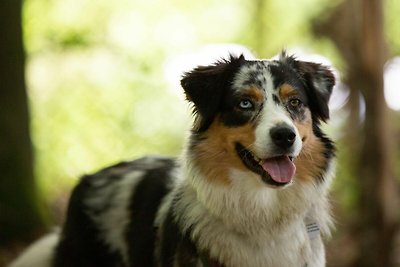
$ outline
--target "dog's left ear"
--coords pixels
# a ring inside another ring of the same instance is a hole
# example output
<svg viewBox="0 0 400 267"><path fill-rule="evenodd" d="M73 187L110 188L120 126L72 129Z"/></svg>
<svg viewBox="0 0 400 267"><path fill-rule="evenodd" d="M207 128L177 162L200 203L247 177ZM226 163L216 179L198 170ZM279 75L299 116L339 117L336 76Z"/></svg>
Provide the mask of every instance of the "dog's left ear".
<svg viewBox="0 0 400 267"><path fill-rule="evenodd" d="M325 122L325 121L329 119L329 109L328 104L333 88L335 84L335 78L332 72L329 67L316 63L296 60L296 68L301 77L307 92L309 102L309 106L312 113L314 115L319 119Z"/></svg>
<svg viewBox="0 0 400 267"><path fill-rule="evenodd" d="M231 85L234 74L245 59L244 59L243 55L239 57L230 56L229 59L220 61L208 66L200 66L184 74L181 81L181 85L185 92L187 100L193 103L195 115L195 130L200 131L206 130L218 112L221 102L221 100L227 90Z"/></svg>

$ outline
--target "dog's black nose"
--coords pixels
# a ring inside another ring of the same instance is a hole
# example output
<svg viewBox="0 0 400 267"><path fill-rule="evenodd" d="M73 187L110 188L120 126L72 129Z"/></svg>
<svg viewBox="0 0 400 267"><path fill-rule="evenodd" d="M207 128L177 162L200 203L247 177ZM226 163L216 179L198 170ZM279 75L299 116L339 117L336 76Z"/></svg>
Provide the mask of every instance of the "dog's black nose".
<svg viewBox="0 0 400 267"><path fill-rule="evenodd" d="M296 134L293 128L289 126L285 125L283 126L277 126L271 129L270 131L270 135L274 144L278 146L278 147L285 148L285 149L289 148L293 145L296 138Z"/></svg>

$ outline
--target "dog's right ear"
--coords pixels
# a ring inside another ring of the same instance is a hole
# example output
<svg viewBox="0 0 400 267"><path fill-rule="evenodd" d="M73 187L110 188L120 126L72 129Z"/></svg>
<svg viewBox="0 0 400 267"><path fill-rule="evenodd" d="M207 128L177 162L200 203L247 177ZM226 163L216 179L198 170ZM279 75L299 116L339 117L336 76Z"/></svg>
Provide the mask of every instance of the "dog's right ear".
<svg viewBox="0 0 400 267"><path fill-rule="evenodd" d="M200 66L184 74L181 81L181 85L185 92L187 100L194 104L195 124L194 130L198 131L203 131L207 129L217 114L220 107L221 101L226 91L231 85L235 73L239 67L245 60L243 56L235 57L231 55L229 59L220 61L208 66Z"/></svg>

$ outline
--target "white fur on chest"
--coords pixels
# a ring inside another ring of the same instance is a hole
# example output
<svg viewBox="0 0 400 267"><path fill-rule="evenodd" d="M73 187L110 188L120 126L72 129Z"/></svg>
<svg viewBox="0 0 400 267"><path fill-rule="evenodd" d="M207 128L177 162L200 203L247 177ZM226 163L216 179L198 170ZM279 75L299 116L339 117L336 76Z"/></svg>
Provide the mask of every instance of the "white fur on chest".
<svg viewBox="0 0 400 267"><path fill-rule="evenodd" d="M180 185L184 187L184 194L176 210L179 221L184 223L184 230L190 230L192 238L200 250L209 251L210 257L230 267L300 266L325 266L323 245L320 236L312 240L308 236L304 220L307 214L320 197L325 198L324 194L320 195L315 186L311 184L307 185L294 184L284 189L271 189L264 185L260 185L261 181L237 171L232 172L232 184L228 187L207 183L194 168L189 170L193 178L185 181Z"/></svg>
<svg viewBox="0 0 400 267"><path fill-rule="evenodd" d="M245 236L225 229L220 229L216 230L217 227L211 223L208 227L203 228L199 244L199 246L209 247L211 257L219 259L219 261L224 262L225 266L239 267L250 266L258 267L273 266L304 266L307 260L310 259L312 254L307 235L301 225L293 226L283 231L255 237Z"/></svg>

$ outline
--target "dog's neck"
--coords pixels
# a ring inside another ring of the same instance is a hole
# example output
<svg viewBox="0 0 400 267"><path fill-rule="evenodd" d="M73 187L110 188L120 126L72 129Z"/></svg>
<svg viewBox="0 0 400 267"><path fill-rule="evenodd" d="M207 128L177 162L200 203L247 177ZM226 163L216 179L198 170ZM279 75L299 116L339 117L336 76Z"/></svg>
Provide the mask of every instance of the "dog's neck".
<svg viewBox="0 0 400 267"><path fill-rule="evenodd" d="M230 185L215 184L207 178L202 175L201 171L194 166L190 166L187 170L187 178L186 182L188 191L194 190L191 203L198 202L214 217L229 225L239 232L248 231L254 231L255 236L260 236L260 231L263 227L267 231L276 231L270 227L273 226L278 227L288 225L292 221L305 216L311 206L315 193L313 185L304 186L300 184L294 184L285 189L278 189L268 188L257 175L249 173L238 172L232 171L232 181ZM281 225L276 224L277 220L282 221ZM252 225L251 230L247 225Z"/></svg>

